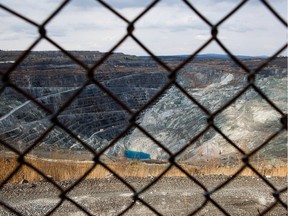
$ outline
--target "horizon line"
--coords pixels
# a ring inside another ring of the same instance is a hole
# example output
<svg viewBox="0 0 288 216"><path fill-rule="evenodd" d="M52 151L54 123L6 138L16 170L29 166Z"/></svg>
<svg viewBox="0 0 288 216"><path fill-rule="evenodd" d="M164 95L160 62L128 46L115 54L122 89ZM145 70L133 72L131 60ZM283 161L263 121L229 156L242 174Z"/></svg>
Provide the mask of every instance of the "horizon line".
<svg viewBox="0 0 288 216"><path fill-rule="evenodd" d="M169 54L165 55L162 54L158 55L154 54L155 56L160 57L184 57L194 55L192 54ZM267 58L271 56L265 55L258 55L240 54L233 54L234 56L251 57L258 57ZM107 53L110 51L104 52L96 50L67 50L65 51L72 52L94 52L103 53ZM229 56L229 54L225 53L203 53L195 55L197 56L206 55L225 56ZM121 52L113 52L111 53L115 53L133 56L142 57L150 57L152 56L148 54L146 55L142 55L132 54ZM32 50L29 52L63 52L60 50L56 50ZM0 49L0 52L24 52L28 50L4 50ZM284 55L283 55L283 57L288 57Z"/></svg>

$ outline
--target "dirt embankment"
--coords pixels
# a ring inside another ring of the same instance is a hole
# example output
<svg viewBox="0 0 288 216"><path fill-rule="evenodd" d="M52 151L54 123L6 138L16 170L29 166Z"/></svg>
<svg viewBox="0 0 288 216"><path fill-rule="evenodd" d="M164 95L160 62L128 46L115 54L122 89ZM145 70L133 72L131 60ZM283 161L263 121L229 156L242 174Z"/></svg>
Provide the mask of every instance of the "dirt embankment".
<svg viewBox="0 0 288 216"><path fill-rule="evenodd" d="M36 156L26 156L25 161L39 170L52 178L56 181L63 181L75 179L79 179L88 170L93 167L94 163L93 161L65 160L59 160L35 157ZM119 161L121 162L106 161L107 166L119 175L123 177L141 177L158 176L167 169L170 163L152 163L136 161ZM241 168L242 164L240 163L236 166L227 166L217 163L217 161L211 161L203 165L195 165L179 163L182 168L191 175L209 175L213 174L218 175L225 175L230 176L237 172ZM260 163L251 163L262 176L287 176L287 167L285 163L275 166L269 165L269 162L264 161ZM44 177L28 166L23 165L8 182L11 183L19 183L24 179L30 182L38 182L45 181ZM11 155L8 157L7 155L0 157L0 177L0 183L4 181L19 164L16 157ZM88 179L103 178L112 174L102 166L98 164L89 174L86 178ZM165 176L175 176L177 177L186 175L177 168L174 165ZM245 176L257 176L250 168L246 168L239 174Z"/></svg>

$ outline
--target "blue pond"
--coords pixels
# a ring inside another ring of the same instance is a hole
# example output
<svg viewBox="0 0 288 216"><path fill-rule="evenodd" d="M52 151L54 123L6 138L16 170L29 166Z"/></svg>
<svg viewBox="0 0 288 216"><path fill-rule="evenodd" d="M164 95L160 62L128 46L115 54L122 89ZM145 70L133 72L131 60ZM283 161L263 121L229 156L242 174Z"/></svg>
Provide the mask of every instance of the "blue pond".
<svg viewBox="0 0 288 216"><path fill-rule="evenodd" d="M125 150L124 155L126 158L133 159L141 160L144 159L151 159L149 154L142 152L138 152L129 150Z"/></svg>

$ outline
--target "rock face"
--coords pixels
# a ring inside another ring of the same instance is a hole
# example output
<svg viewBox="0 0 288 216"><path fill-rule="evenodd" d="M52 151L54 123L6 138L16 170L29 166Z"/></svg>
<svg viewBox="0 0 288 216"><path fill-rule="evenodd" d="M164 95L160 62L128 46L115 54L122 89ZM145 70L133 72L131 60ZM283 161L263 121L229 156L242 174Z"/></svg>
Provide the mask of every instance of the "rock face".
<svg viewBox="0 0 288 216"><path fill-rule="evenodd" d="M31 95L53 112L57 112L63 104L79 90L87 81L85 70L79 67L70 60L66 58L59 52L32 52L26 60L12 73L11 81L27 93ZM81 92L65 110L59 113L58 120L71 131L95 149L99 149L111 140L125 128L130 117L127 112L123 109L111 98L93 83L88 83ZM95 79L116 96L131 110L136 110L143 106L167 81L167 73L161 69L152 61L148 59L143 60L133 56L128 56L121 54L113 54L108 61L95 71ZM51 126L50 115L31 101L11 88L7 87L1 95L0 124L0 138L23 150L30 145L47 129ZM84 148L74 139L60 128L56 126L51 132L40 141L40 146L50 149L59 148L82 149ZM76 52L77 57L85 63L91 63L98 60L100 53L90 52ZM1 59L8 63L0 65L2 72L6 71L17 53L1 52Z"/></svg>
<svg viewBox="0 0 288 216"><path fill-rule="evenodd" d="M58 112L68 99L78 92L85 85L83 89L68 107L61 111L57 117L60 123L64 125L79 138L98 151L104 147L123 130L127 127L130 116L125 110L93 83L87 83L86 71L59 52L32 52L28 57L11 75L10 80L27 93L31 95L53 112ZM52 116L21 94L10 87L6 87L0 96L0 138L18 149L23 150L36 141L40 144L34 149L83 149L83 146L58 126L54 126L48 134L38 140L42 133L52 125L51 120ZM130 109L134 111L139 109L168 82L168 73L149 58L123 55L119 53L111 55L106 62L96 69L94 79L116 96ZM138 119L139 124L172 152L178 151L207 126L207 115L176 87L172 87L163 94L154 105L149 107ZM216 59L197 59L180 71L177 78L178 83L186 89L188 93L196 99L211 112L215 112L247 85L246 74L242 71L230 60ZM246 151L252 150L266 140L269 135L281 127L279 119L280 115L275 111L254 90L250 89L229 107L215 117L214 122L222 131L242 149ZM287 93L286 89L287 79L286 59L279 58L257 75L256 82L263 92L269 96L282 111L286 112ZM235 148L228 144L214 129L210 128L207 132L181 154L178 159L186 161L232 155L236 153ZM106 152L110 155L116 157L124 154L125 150L149 153L152 159L167 159L168 155L147 137L135 128ZM283 157L287 154L286 138L280 136L267 146L262 152ZM86 65L91 66L101 57L101 53L95 52L74 52L73 54ZM19 53L0 51L1 60L0 69L4 73ZM250 68L254 68L261 63L262 59L243 60ZM182 59L172 58L165 61L173 67L180 63Z"/></svg>
<svg viewBox="0 0 288 216"><path fill-rule="evenodd" d="M166 95L151 108L144 115L139 121L140 125L144 128L174 154L191 141L196 136L207 127L207 116L202 110L175 87L168 91ZM223 132L227 136L239 147L247 152L254 149L265 141L268 137L281 128L280 118L282 116L276 111L253 90L249 90L229 107L220 113L215 117L214 122ZM200 88L187 88L189 94L196 98L198 101L212 112L214 112L224 105L229 99L243 88L246 82L233 83L235 80L231 74L223 74L220 82L209 84ZM229 156L237 153L237 150L231 145L218 133L212 127L192 145L181 154L178 159L183 160L209 159ZM125 145L127 149L138 151L143 151L150 154L152 159L168 159L168 154L140 131L136 130L128 137L122 141L120 145ZM267 95L282 110L286 110L287 95L286 94L287 77L262 77L260 74L258 84ZM261 153L282 157L287 157L287 138L283 135L272 141Z"/></svg>
<svg viewBox="0 0 288 216"><path fill-rule="evenodd" d="M194 103L177 88L173 87L167 91L165 95L139 119L139 124L151 134L154 138L165 146L170 152L175 153L184 147L196 136L202 132L207 126L207 115L199 106ZM230 106L225 109L215 116L214 121L215 125L231 140L240 148L247 153L263 143L274 133L280 129L282 125L280 121L281 115L268 104L253 88L250 88ZM228 71L232 68L227 67L227 71L218 69L213 65L209 66L202 64L194 66L192 64L191 68L182 72L178 77L178 81L187 91L192 96L212 113L216 112L248 85L247 78L244 73L238 73L234 71ZM190 161L205 161L213 159L218 159L230 161L239 160L240 155L238 150L230 144L218 133L211 127L182 153L178 156L177 160ZM273 67L263 71L256 76L256 85L274 102L277 107L285 113L287 112L287 70ZM168 155L165 151L139 130L135 129L131 134L120 141L117 147L125 146L125 149L129 149L135 151L142 151L150 154L152 159L160 160L164 160L168 159ZM257 156L263 159L280 158L287 158L287 138L285 133L282 133L262 149L258 152Z"/></svg>

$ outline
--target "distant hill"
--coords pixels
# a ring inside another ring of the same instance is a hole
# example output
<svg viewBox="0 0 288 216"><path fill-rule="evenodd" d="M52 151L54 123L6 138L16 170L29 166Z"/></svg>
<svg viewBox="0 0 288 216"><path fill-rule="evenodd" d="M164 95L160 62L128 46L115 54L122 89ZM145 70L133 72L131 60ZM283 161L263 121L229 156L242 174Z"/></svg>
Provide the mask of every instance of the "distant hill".
<svg viewBox="0 0 288 216"><path fill-rule="evenodd" d="M219 59L230 59L230 57L226 54L203 54L196 56L199 58L204 58ZM234 55L239 59L249 59L264 58L268 58L268 56L254 56L238 55Z"/></svg>
<svg viewBox="0 0 288 216"><path fill-rule="evenodd" d="M201 54L196 56L196 59L221 59L225 60L226 59L230 59L229 55L225 54ZM163 59L184 59L190 56L191 55L169 55L165 56L157 56ZM262 58L264 59L269 57L267 56L254 56L238 55L234 55L239 59L257 59ZM149 56L140 56L146 58L152 58Z"/></svg>

